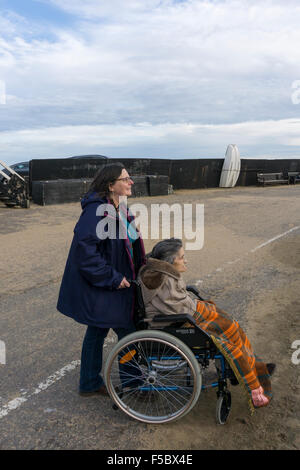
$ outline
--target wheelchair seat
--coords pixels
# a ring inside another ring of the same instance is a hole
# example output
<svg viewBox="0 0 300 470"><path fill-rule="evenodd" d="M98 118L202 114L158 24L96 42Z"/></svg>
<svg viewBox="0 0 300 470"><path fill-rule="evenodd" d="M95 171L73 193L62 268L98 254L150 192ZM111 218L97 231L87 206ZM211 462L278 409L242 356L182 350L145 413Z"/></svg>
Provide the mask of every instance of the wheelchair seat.
<svg viewBox="0 0 300 470"><path fill-rule="evenodd" d="M135 298L134 321L137 331L148 329L158 329L173 335L181 340L193 350L195 349L199 350L200 349L209 350L211 359L213 358L217 350L215 345L208 334L197 325L195 319L190 315L185 313L181 314L168 315L158 314L153 318L153 322L157 323L157 328L150 327L146 320L146 312L142 294L142 290L139 281L135 280L131 281L135 287ZM201 300L203 300L194 286L187 286L187 290L190 291ZM160 327L160 324L165 324L166 322L171 323L167 326ZM192 327L183 327L185 323L189 323Z"/></svg>

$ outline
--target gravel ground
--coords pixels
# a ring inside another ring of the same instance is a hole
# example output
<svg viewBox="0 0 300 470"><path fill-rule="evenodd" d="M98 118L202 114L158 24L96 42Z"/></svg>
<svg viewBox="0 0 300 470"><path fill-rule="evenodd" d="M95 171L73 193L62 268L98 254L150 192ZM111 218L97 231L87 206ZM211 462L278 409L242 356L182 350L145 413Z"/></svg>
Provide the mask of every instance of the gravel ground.
<svg viewBox="0 0 300 470"><path fill-rule="evenodd" d="M268 407L257 410L250 416L244 397L238 387L232 387L233 406L226 426L216 426L215 417L216 391L203 391L193 412L176 422L163 425L147 425L134 421L121 412L112 410L110 400L102 397L81 398L77 394L80 352L85 327L58 313L55 308L59 287L75 224L80 213L79 203L41 207L33 204L29 210L0 207L0 238L1 242L0 289L0 340L6 343L6 365L0 365L0 449L215 449L300 449L299 402L299 366L292 363L292 343L300 338L299 323L300 209L300 186L280 186L263 188L244 188L177 191L171 196L133 199L128 203L158 204L162 203L203 204L205 216L204 245L201 250L187 252L189 268L184 280L198 286L203 295L214 299L218 306L229 312L245 329L258 355L268 362L277 362L277 370L273 380L274 399ZM115 340L114 333L109 333L104 351L109 351ZM144 234L147 251L151 249L156 240L147 239Z"/></svg>

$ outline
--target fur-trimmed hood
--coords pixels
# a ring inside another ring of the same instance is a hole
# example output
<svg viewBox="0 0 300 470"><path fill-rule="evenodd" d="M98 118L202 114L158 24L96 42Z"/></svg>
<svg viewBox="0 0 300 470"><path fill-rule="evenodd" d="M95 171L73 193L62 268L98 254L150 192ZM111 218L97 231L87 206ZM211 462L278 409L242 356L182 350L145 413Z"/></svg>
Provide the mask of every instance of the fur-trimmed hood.
<svg viewBox="0 0 300 470"><path fill-rule="evenodd" d="M147 264L141 267L139 273L138 277L141 285L143 298L146 312L146 317L150 323L153 317L157 314L173 314L184 313L193 314L196 309L195 303L188 294L185 283L180 273L170 263L152 258L148 258ZM151 327L157 327L157 324L152 324Z"/></svg>
<svg viewBox="0 0 300 470"><path fill-rule="evenodd" d="M177 282L182 279L180 274L170 263L149 257L146 265L142 266L139 272L139 279L142 285L144 301L146 304L152 300L162 288L168 279L169 278L173 279L173 281Z"/></svg>
<svg viewBox="0 0 300 470"><path fill-rule="evenodd" d="M179 272L168 262L152 258L148 258L147 264L141 268L139 274L142 281L148 289L156 289L162 284L165 275L173 277L178 280L181 276Z"/></svg>

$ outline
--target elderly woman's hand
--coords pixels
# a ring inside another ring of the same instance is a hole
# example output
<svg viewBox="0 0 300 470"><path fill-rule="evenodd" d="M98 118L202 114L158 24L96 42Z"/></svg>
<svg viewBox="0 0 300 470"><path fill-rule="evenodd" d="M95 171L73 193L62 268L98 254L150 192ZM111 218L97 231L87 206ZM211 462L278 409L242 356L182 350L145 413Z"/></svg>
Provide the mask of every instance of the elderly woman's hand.
<svg viewBox="0 0 300 470"><path fill-rule="evenodd" d="M130 287L130 283L127 281L126 277L124 277L121 282L119 286L118 285L118 289L129 287Z"/></svg>

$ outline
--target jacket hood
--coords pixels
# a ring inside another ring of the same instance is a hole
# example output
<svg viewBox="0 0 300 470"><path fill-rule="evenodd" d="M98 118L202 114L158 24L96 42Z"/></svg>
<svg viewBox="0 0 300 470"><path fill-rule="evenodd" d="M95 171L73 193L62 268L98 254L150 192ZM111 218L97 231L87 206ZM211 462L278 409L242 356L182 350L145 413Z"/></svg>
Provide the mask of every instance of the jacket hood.
<svg viewBox="0 0 300 470"><path fill-rule="evenodd" d="M108 203L108 200L104 197L99 196L99 195L97 192L93 191L94 192L89 192L85 194L81 200L81 205L83 210L87 205L88 205L92 203L97 203L98 205L102 203Z"/></svg>
<svg viewBox="0 0 300 470"><path fill-rule="evenodd" d="M147 264L141 267L139 274L140 279L146 288L152 291L151 297L155 294L157 290L161 288L167 276L170 276L176 279L180 279L181 277L180 273L168 262L152 258L148 258Z"/></svg>
<svg viewBox="0 0 300 470"><path fill-rule="evenodd" d="M146 266L143 267L144 271L147 270L154 272L167 274L178 279L181 277L180 273L175 269L171 263L161 260L150 257L149 256Z"/></svg>
<svg viewBox="0 0 300 470"><path fill-rule="evenodd" d="M143 291L143 295L145 303L149 302L157 295L158 291L162 288L168 277L172 277L172 278L177 280L182 279L180 273L168 262L156 259L149 257L147 263L147 264L141 267L139 273L139 278L141 283L144 287Z"/></svg>

